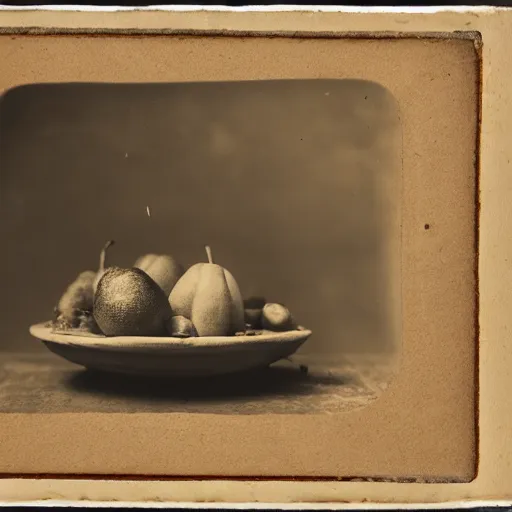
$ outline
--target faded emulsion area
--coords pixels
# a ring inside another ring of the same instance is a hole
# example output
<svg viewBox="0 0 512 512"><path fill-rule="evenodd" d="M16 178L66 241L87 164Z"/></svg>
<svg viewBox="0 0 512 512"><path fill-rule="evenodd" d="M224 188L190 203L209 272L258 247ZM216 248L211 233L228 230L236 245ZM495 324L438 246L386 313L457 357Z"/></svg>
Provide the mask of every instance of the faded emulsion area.
<svg viewBox="0 0 512 512"><path fill-rule="evenodd" d="M8 90L0 101L0 226L3 249L0 254L1 280L7 293L1 294L0 352L46 354L46 348L28 334L29 325L51 319L54 306L67 285L83 270L96 270L100 250L107 240L116 240L109 254L111 265L130 266L144 253L170 253L186 266L206 260L204 245L211 245L217 262L230 270L237 280L244 297L257 296L287 305L299 322L314 333L299 351L299 356L323 358L366 355L391 359L399 350L400 271L399 216L401 182L399 110L391 94L377 83L355 80L274 81L163 84L35 84Z"/></svg>

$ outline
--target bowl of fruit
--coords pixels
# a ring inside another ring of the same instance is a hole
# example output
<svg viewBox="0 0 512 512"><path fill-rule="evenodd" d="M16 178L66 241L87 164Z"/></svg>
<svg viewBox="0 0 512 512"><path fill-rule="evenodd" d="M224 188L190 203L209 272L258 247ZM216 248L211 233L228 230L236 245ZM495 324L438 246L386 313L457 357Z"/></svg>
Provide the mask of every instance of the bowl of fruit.
<svg viewBox="0 0 512 512"><path fill-rule="evenodd" d="M234 276L225 268L214 262L210 248L206 247L207 261L198 263L185 270L172 256L151 254L140 257L130 269L106 265L106 253L113 242L109 241L101 251L99 270L82 272L64 293L54 311L54 320L30 326L30 334L45 344L49 350L71 362L92 370L138 375L176 377L200 377L240 372L267 366L296 352L312 333L297 323L286 306L278 303L267 303L264 299L254 298L244 300Z"/></svg>

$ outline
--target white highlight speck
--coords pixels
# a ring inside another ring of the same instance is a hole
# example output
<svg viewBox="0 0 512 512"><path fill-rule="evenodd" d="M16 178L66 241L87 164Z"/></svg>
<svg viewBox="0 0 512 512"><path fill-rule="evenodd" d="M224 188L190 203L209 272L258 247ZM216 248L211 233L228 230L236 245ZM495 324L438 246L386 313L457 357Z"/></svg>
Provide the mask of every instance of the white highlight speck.
<svg viewBox="0 0 512 512"><path fill-rule="evenodd" d="M128 156L128 153L125 153L125 158L129 157Z"/></svg>
<svg viewBox="0 0 512 512"><path fill-rule="evenodd" d="M150 210L148 205L146 208L148 217L152 217L151 216Z"/></svg>

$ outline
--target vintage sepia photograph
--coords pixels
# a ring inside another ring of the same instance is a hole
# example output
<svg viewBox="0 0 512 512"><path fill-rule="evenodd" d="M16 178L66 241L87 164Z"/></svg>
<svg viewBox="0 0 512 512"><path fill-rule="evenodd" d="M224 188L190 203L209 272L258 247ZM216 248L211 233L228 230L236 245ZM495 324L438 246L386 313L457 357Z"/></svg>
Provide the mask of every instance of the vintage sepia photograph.
<svg viewBox="0 0 512 512"><path fill-rule="evenodd" d="M0 215L2 281L0 339L0 473L28 479L32 475L132 479L321 479L331 482L471 482L478 465L478 343L479 40L470 34L400 38L331 37L150 33L29 32L0 34Z"/></svg>
<svg viewBox="0 0 512 512"><path fill-rule="evenodd" d="M333 414L364 407L380 397L399 368L401 306L400 277L401 131L398 105L389 91L378 83L361 80L260 80L252 81L177 83L35 83L6 90L0 103L1 262L5 319L0 325L0 411L5 413L122 412L165 412L231 414Z"/></svg>

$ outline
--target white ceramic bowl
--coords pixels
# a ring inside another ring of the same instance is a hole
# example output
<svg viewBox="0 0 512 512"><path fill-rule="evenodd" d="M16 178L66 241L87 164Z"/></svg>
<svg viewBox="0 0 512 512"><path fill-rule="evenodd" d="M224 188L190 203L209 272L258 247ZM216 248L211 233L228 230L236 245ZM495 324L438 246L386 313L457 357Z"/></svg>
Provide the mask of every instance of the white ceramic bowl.
<svg viewBox="0 0 512 512"><path fill-rule="evenodd" d="M177 338L169 337L109 337L85 334L81 335L54 332L46 323L30 326L30 333L45 344L52 352L74 363L90 369L118 373L165 377L194 377L216 375L239 372L269 365L294 353L311 336L311 331L304 329L282 332L266 331L250 336Z"/></svg>

